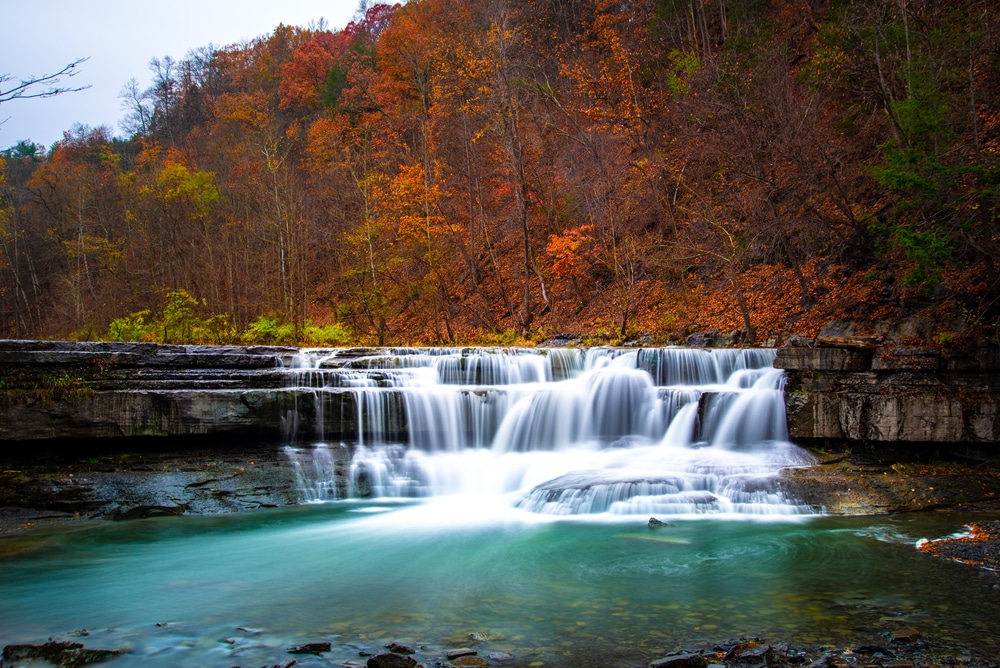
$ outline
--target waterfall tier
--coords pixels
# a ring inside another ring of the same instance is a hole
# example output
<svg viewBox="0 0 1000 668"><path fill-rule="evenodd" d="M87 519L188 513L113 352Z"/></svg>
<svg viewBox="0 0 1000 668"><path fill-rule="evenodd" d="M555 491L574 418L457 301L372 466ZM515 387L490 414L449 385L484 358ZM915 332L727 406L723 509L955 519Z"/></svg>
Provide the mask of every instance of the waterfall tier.
<svg viewBox="0 0 1000 668"><path fill-rule="evenodd" d="M302 350L287 370L288 384L305 398L285 419L286 450L296 463L303 501L358 497L489 496L526 511L555 515L687 515L691 514L786 515L812 511L782 494L776 478L780 468L809 464L809 455L788 442L782 391L783 373L772 368L773 350L633 349L441 349ZM298 423L312 424L312 433L299 433ZM301 410L313 412L300 421Z"/></svg>

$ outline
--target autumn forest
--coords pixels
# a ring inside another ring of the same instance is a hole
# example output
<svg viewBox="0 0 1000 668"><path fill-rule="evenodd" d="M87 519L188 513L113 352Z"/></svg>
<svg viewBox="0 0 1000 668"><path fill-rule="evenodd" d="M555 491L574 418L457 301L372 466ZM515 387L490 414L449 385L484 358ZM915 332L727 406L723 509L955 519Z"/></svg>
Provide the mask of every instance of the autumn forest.
<svg viewBox="0 0 1000 668"><path fill-rule="evenodd" d="M49 148L21 142L0 155L0 338L58 338L325 345L535 343L560 334L611 344L641 337L660 343L682 341L691 332L735 332L741 344L773 343L793 334L812 336L830 319L916 323L911 336L946 346L970 337L996 341L1000 317L1000 11L988 0L412 0L402 5L366 4L344 30L285 27L249 42L151 61L151 83L130 82L122 91L124 133L78 126Z"/></svg>

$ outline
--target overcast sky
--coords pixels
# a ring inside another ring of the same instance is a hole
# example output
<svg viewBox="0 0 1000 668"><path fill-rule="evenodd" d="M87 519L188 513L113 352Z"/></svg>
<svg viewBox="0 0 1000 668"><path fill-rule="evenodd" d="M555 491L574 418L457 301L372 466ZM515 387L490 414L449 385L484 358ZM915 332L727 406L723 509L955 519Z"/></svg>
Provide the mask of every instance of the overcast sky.
<svg viewBox="0 0 1000 668"><path fill-rule="evenodd" d="M16 100L0 105L0 141L0 148L9 147L24 139L48 147L77 122L92 127L107 126L120 136L121 102L117 96L126 82L134 76L144 89L150 82L149 60L167 55L179 61L191 50L210 44L221 47L271 33L278 24L305 26L324 18L331 29L341 29L351 20L358 6L358 0L164 0L158 3L141 0L0 0L0 22L4 26L0 47L0 74L10 74L15 80L52 73L78 58L90 57L79 67L80 73L63 83L92 88L47 99Z"/></svg>

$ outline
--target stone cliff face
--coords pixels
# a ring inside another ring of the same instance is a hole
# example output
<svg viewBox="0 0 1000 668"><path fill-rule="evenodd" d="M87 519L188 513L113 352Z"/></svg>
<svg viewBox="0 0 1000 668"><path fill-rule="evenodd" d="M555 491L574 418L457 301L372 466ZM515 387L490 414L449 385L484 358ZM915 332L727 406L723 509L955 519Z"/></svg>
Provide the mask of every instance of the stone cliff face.
<svg viewBox="0 0 1000 668"><path fill-rule="evenodd" d="M0 454L10 444L48 440L207 436L293 440L298 436L315 436L317 415L337 416L326 425L326 436L341 437L357 435L355 395L329 388L320 393L297 387L291 367L297 348L254 347L171 346L142 343L83 343L0 340ZM355 349L355 354L364 354L366 349Z"/></svg>
<svg viewBox="0 0 1000 668"><path fill-rule="evenodd" d="M825 343L812 346L786 346L780 349L774 365L787 371L785 394L791 440L804 445L863 445L873 450L886 449L898 452L901 447L949 446L941 449L956 455L992 460L1000 456L1000 356L995 349L977 351L973 354L949 355L935 349L918 347L870 346L864 341Z"/></svg>
<svg viewBox="0 0 1000 668"><path fill-rule="evenodd" d="M284 360L295 354L295 349L255 347L247 348L155 345L140 343L74 343L27 341L0 341L0 441L161 436L181 436L230 432L278 433L283 416L297 399L282 389L283 376L279 373Z"/></svg>

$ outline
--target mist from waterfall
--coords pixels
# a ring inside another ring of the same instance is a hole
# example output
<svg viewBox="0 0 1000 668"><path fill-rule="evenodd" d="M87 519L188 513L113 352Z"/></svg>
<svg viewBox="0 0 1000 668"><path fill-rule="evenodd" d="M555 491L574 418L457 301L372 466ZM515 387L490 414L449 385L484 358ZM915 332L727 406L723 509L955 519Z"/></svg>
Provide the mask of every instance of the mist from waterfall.
<svg viewBox="0 0 1000 668"><path fill-rule="evenodd" d="M286 450L296 467L302 502L353 498L440 499L469 508L492 504L544 516L787 516L813 513L811 508L783 494L777 473L783 468L809 465L812 457L788 441L783 396L783 372L772 368L775 351L755 349L662 348L523 349L481 348L303 350L287 373L289 386L311 395L311 415L302 415L298 406L287 415Z"/></svg>

